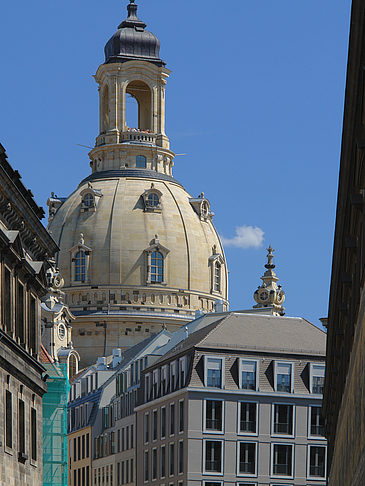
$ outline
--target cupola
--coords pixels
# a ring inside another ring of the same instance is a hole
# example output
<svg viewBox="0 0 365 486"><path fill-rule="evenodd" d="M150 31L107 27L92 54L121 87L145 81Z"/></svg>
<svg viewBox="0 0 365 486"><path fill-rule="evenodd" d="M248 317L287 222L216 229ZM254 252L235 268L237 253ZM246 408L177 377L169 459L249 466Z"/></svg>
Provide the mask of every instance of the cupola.
<svg viewBox="0 0 365 486"><path fill-rule="evenodd" d="M111 63L116 62L120 63L132 60L143 60L159 66L164 66L165 64L159 57L160 41L155 35L145 29L147 25L137 17L137 6L134 2L134 0L130 0L128 7L127 5L128 17L118 27L116 32L107 43L105 47L105 63Z"/></svg>
<svg viewBox="0 0 365 486"><path fill-rule="evenodd" d="M268 261L265 266L266 270L264 274L261 278L263 282L254 293L254 298L257 303L253 308L273 308L273 314L282 316L285 314L283 304L285 300L285 293L282 289L281 285L277 285L278 279L274 270L276 265L273 262L274 254L273 256L274 250L271 246L267 249L268 253L267 257Z"/></svg>

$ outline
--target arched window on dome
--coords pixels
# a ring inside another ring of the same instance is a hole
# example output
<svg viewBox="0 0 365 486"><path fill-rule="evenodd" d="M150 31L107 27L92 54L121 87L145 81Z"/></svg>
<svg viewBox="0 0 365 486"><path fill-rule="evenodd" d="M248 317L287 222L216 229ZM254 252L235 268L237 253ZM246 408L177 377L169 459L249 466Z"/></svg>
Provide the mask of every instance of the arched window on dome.
<svg viewBox="0 0 365 486"><path fill-rule="evenodd" d="M157 234L155 237L151 242L150 247L145 250L146 256L146 265L147 269L146 276L146 284L159 284L163 285L166 284L167 266L167 257L169 250L160 244Z"/></svg>
<svg viewBox="0 0 365 486"><path fill-rule="evenodd" d="M211 294L222 294L223 288L223 269L224 261L222 255L217 251L217 247L214 245L212 249L212 255L209 259L209 263L211 276Z"/></svg>
<svg viewBox="0 0 365 486"><path fill-rule="evenodd" d="M84 250L80 250L76 253L75 258L75 263L74 261L75 269L75 282L85 282L86 278L86 257L85 252Z"/></svg>
<svg viewBox="0 0 365 486"><path fill-rule="evenodd" d="M216 261L214 267L214 288L215 292L221 292L221 265L219 261Z"/></svg>
<svg viewBox="0 0 365 486"><path fill-rule="evenodd" d="M136 168L146 168L147 166L147 161L146 157L142 155L138 155L137 157L136 155Z"/></svg>
<svg viewBox="0 0 365 486"><path fill-rule="evenodd" d="M151 132L152 130L152 93L150 87L142 81L136 80L129 83L126 89L126 95L131 95L128 100L126 96L126 105L127 105L127 101L133 104L130 106L126 106L126 129L132 130L139 129L137 130ZM136 106L138 110L137 118L134 122L135 117L134 115ZM136 120L137 124L134 124Z"/></svg>
<svg viewBox="0 0 365 486"><path fill-rule="evenodd" d="M91 193L87 193L84 198L83 201L84 206L88 208L93 207L95 203L94 198L94 197Z"/></svg>
<svg viewBox="0 0 365 486"><path fill-rule="evenodd" d="M162 283L164 280L164 271L163 264L164 258L161 252L157 251L153 251L151 255L151 270L150 268L151 276L151 283Z"/></svg>
<svg viewBox="0 0 365 486"><path fill-rule="evenodd" d="M80 239L78 244L73 247L70 251L71 255L71 281L74 285L78 285L88 283L89 279L89 270L91 249L85 245L84 235L80 233Z"/></svg>
<svg viewBox="0 0 365 486"><path fill-rule="evenodd" d="M150 193L148 196L148 203L150 207L157 207L160 203L160 201L158 195L155 193Z"/></svg>
<svg viewBox="0 0 365 486"><path fill-rule="evenodd" d="M82 189L80 193L81 201L81 212L84 213L91 212L95 212L97 208L98 204L100 200L103 196L101 190L94 188L90 182Z"/></svg>

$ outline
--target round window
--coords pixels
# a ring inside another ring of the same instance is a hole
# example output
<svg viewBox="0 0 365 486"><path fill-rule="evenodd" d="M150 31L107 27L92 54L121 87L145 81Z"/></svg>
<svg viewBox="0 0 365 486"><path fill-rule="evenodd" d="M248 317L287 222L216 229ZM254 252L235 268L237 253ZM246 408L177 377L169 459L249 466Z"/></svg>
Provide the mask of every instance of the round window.
<svg viewBox="0 0 365 486"><path fill-rule="evenodd" d="M58 335L60 340L63 340L65 338L66 334L66 328L64 324L62 322L58 327Z"/></svg>

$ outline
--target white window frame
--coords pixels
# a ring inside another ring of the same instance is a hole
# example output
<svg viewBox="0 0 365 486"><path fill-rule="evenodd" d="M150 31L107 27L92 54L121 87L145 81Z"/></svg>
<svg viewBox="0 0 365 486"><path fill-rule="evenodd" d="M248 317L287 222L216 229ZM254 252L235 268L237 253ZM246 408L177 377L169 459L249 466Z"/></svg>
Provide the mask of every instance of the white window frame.
<svg viewBox="0 0 365 486"><path fill-rule="evenodd" d="M271 445L270 469L270 476L274 478L285 479L294 479L294 475L295 463L294 465L295 457L295 445L294 443L282 442L272 442ZM275 445L284 446L290 446L292 449L292 469L291 473L293 473L289 476L283 475L277 475L273 473L274 465L274 447Z"/></svg>
<svg viewBox="0 0 365 486"><path fill-rule="evenodd" d="M308 434L308 438L315 440L319 440L326 441L326 437L324 436L316 435L312 435L311 432L311 409L315 407L316 408L321 408L322 410L322 404L313 404L313 403L308 405Z"/></svg>
<svg viewBox="0 0 365 486"><path fill-rule="evenodd" d="M159 369L154 369L152 375L152 398L153 400L157 398L158 398L159 394L160 381L159 378ZM156 388L156 397L155 394L155 385L157 385Z"/></svg>
<svg viewBox="0 0 365 486"><path fill-rule="evenodd" d="M275 360L274 363L274 388L276 392L283 393L294 393L294 380L295 364L293 361L279 360ZM290 392L286 392L280 391L277 390L277 369L279 364L291 365L291 384L290 388L291 388Z"/></svg>
<svg viewBox="0 0 365 486"><path fill-rule="evenodd" d="M156 482L158 479L159 467L158 454L157 447L153 447L151 450L151 480L152 482ZM153 451L156 451L156 476L154 479L153 476Z"/></svg>
<svg viewBox="0 0 365 486"><path fill-rule="evenodd" d="M158 410L153 408L151 416L152 417L151 424L151 438L153 443L157 442L159 433L158 420ZM154 417L156 416L157 425L156 426L156 438L153 437L154 425Z"/></svg>
<svg viewBox="0 0 365 486"><path fill-rule="evenodd" d="M179 359L178 363L179 383L180 388L184 388L186 386L187 376L187 357L186 355ZM182 383L182 371L184 371L184 383Z"/></svg>
<svg viewBox="0 0 365 486"><path fill-rule="evenodd" d="M208 438L210 439L203 439L203 463L202 467L203 475L216 476L223 476L224 474L224 448L225 450L224 443L225 441L222 439ZM214 472L206 471L205 467L206 459L206 442L209 441L219 442L222 444L221 451L221 472Z"/></svg>
<svg viewBox="0 0 365 486"><path fill-rule="evenodd" d="M168 425L168 435L170 438L175 436L176 434L177 423L176 422L176 404L174 401L169 403L169 408L168 421L167 419ZM173 415L174 425L174 432L175 433L171 434L171 418ZM172 415L171 411L172 407L174 410L174 414Z"/></svg>
<svg viewBox="0 0 365 486"><path fill-rule="evenodd" d="M165 479L167 475L166 476L167 464L167 459L168 455L167 452L167 448L166 444L161 444L160 447L159 467L159 471L160 479ZM163 447L165 451L165 474L166 475L162 476L162 451Z"/></svg>
<svg viewBox="0 0 365 486"><path fill-rule="evenodd" d="M260 361L255 359L240 357L239 360L239 387L243 394L244 393L254 393L258 391L259 391L259 369ZM256 364L256 388L255 390L251 390L243 389L242 386L242 361L253 362Z"/></svg>
<svg viewBox="0 0 365 486"><path fill-rule="evenodd" d="M144 412L143 427L143 441L144 445L149 444L151 441L150 433L151 431L150 414L151 413L147 412L145 414ZM148 416L148 439L146 442L146 419Z"/></svg>
<svg viewBox="0 0 365 486"><path fill-rule="evenodd" d="M174 392L176 390L177 386L177 382L178 378L177 369L176 360L174 360L170 362L169 367L169 389L170 393ZM172 378L174 375L174 384ZM172 384L174 385L172 389Z"/></svg>
<svg viewBox="0 0 365 486"><path fill-rule="evenodd" d="M185 471L184 472L185 453L186 455L184 440L180 440L176 443L178 444L177 451L177 475L181 476L182 475L183 475ZM183 465L181 473L179 470L180 460L180 446L181 442L183 445L183 460L182 465Z"/></svg>
<svg viewBox="0 0 365 486"><path fill-rule="evenodd" d="M186 420L185 419L185 399L180 399L178 402L178 424L177 430L178 428L178 434L183 434L185 431ZM180 430L180 404L183 403L183 430Z"/></svg>
<svg viewBox="0 0 365 486"><path fill-rule="evenodd" d="M273 402L271 406L271 435L272 437L283 438L294 438L296 430L295 431L296 419L296 408L295 404L287 402ZM279 405L292 406L293 408L292 427L293 433L291 434L285 434L275 433L274 431L275 409L275 405Z"/></svg>
<svg viewBox="0 0 365 486"><path fill-rule="evenodd" d="M167 476L170 477L174 477L176 474L176 470L177 466L176 461L177 454L176 449L176 445L174 441L168 443L168 472ZM171 447L173 444L174 457L173 455L174 465L174 470L173 474L170 474L171 468Z"/></svg>
<svg viewBox="0 0 365 486"><path fill-rule="evenodd" d="M204 357L204 386L208 388L208 360L211 359L220 360L221 362L221 387L211 387L209 388L216 389L224 389L225 387L225 357L220 356L206 355Z"/></svg>
<svg viewBox="0 0 365 486"><path fill-rule="evenodd" d="M311 481L322 481L326 480L327 476L327 445L317 444L308 444L307 447L307 479ZM315 476L314 477L310 476L310 451L311 447L321 447L325 449L324 468L324 475L323 477L319 477Z"/></svg>
<svg viewBox="0 0 365 486"><path fill-rule="evenodd" d="M257 486L258 483L256 482L251 482L253 481L247 482L243 480L243 481L241 480L236 483L236 486Z"/></svg>
<svg viewBox="0 0 365 486"><path fill-rule="evenodd" d="M315 395L322 396L322 394L317 394L313 392L313 378L319 375L315 374L313 370L315 366L319 366L324 368L324 377L325 375L325 368L326 368L324 363L310 363L310 393L314 394Z"/></svg>
<svg viewBox="0 0 365 486"><path fill-rule="evenodd" d="M259 402L254 400L239 400L237 403L237 435L244 436L258 436L259 424ZM240 431L241 414L241 403L252 403L256 404L256 433L244 432Z"/></svg>
<svg viewBox="0 0 365 486"><path fill-rule="evenodd" d="M160 383L161 389L161 396L167 395L169 383L169 379L168 370L169 370L168 365L163 365L161 368L161 385ZM165 385L163 389L163 386L163 378L165 378Z"/></svg>
<svg viewBox="0 0 365 486"><path fill-rule="evenodd" d="M237 477L257 477L258 467L258 442L247 440L249 441L243 440L237 440L236 455L236 473ZM240 446L241 442L243 444L254 444L255 446L255 472L254 474L244 473L240 473L240 467L239 463L240 459Z"/></svg>
<svg viewBox="0 0 365 486"><path fill-rule="evenodd" d="M207 434L219 435L223 435L225 432L225 400L221 399L214 398L210 398L208 399L204 399L203 412L203 432ZM222 402L222 430L220 431L207 429L206 426L206 402L208 401L217 401Z"/></svg>
<svg viewBox="0 0 365 486"><path fill-rule="evenodd" d="M203 486L205 486L209 483L216 483L217 485L220 484L218 485L223 486L223 482L221 481L212 480L212 481L207 480L203 480Z"/></svg>

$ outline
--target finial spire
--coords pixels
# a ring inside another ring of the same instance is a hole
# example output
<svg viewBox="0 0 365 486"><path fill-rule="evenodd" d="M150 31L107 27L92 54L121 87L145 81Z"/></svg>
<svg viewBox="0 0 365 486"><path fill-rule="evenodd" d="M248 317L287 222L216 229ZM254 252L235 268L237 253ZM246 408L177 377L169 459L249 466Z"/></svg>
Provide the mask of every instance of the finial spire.
<svg viewBox="0 0 365 486"><path fill-rule="evenodd" d="M118 28L128 27L139 28L143 30L146 26L146 24L138 18L137 14L138 6L135 2L135 0L130 0L130 2L127 6L128 16L128 18L121 23Z"/></svg>
<svg viewBox="0 0 365 486"><path fill-rule="evenodd" d="M283 316L285 313L285 309L282 305L285 300L285 293L282 289L281 285L277 285L278 279L274 270L276 266L273 262L275 250L270 245L267 249L268 252L267 257L268 263L264 266L267 270L261 278L263 282L254 293L254 298L257 303L253 308L260 308L271 307L274 315L278 315Z"/></svg>

